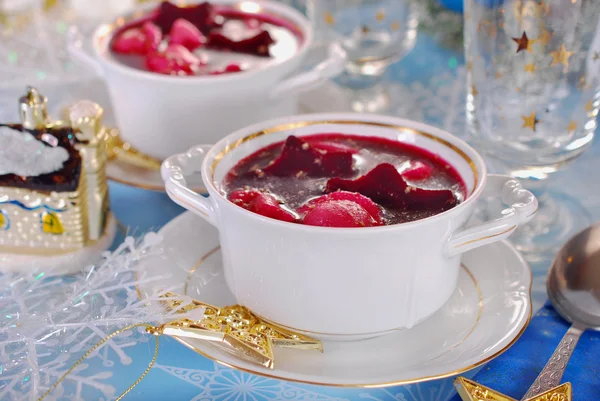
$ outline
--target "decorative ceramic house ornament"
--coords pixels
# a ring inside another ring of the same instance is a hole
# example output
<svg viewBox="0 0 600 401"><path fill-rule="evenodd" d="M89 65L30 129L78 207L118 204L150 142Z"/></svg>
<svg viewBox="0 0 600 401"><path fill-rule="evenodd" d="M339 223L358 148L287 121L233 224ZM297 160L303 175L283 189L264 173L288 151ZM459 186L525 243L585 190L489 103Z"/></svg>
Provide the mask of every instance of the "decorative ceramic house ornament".
<svg viewBox="0 0 600 401"><path fill-rule="evenodd" d="M89 260L110 246L115 232L115 223L109 211L107 182L105 174L106 156L106 130L101 124L102 110L95 102L79 101L69 108L67 121L52 121L47 114L47 99L31 86L19 102L21 122L17 124L0 124L0 262L0 270L11 270L35 267L63 273L79 269Z"/></svg>

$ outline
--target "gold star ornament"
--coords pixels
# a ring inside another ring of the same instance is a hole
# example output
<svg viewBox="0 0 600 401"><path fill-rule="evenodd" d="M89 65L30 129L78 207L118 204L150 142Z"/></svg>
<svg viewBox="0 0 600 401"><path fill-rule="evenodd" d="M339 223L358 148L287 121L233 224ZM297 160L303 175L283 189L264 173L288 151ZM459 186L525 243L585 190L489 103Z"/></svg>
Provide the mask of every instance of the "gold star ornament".
<svg viewBox="0 0 600 401"><path fill-rule="evenodd" d="M522 128L531 128L533 132L534 131L535 131L537 123L542 122L536 118L536 114L537 113L533 112L528 116L521 116L522 120L523 118L523 123Z"/></svg>
<svg viewBox="0 0 600 401"><path fill-rule="evenodd" d="M461 377L454 380L454 385L462 401L517 401L510 397L506 396L487 387L479 384L471 380Z"/></svg>
<svg viewBox="0 0 600 401"><path fill-rule="evenodd" d="M545 46L546 45L551 41L553 34L546 30L543 30L538 39L541 44Z"/></svg>
<svg viewBox="0 0 600 401"><path fill-rule="evenodd" d="M323 348L321 342L310 337L285 329L262 320L245 307L240 305L227 306L221 308L195 300L190 305L182 306L182 301L175 299L178 294L166 293L162 302L166 307L179 313L199 314L194 319L186 318L175 320L152 329L151 334L158 335L164 335L208 341L230 353L240 358L263 366L272 369L274 365L273 346L306 350L316 350L322 352Z"/></svg>
<svg viewBox="0 0 600 401"><path fill-rule="evenodd" d="M533 63L529 63L525 65L525 72L534 73L536 69L536 67Z"/></svg>
<svg viewBox="0 0 600 401"><path fill-rule="evenodd" d="M550 54L553 58L551 65L552 66L559 64L563 64L564 66L568 68L569 64L568 60L571 55L573 55L573 52L568 52L564 44L562 44L558 51L550 52Z"/></svg>
<svg viewBox="0 0 600 401"><path fill-rule="evenodd" d="M567 128L568 132L572 132L576 130L577 128L577 123L574 121L570 121L570 122Z"/></svg>
<svg viewBox="0 0 600 401"><path fill-rule="evenodd" d="M516 401L515 399L463 377L459 377L454 380L454 385L462 401ZM572 401L572 387L570 383L565 383L561 385L524 401Z"/></svg>
<svg viewBox="0 0 600 401"><path fill-rule="evenodd" d="M334 25L335 21L335 20L332 14L328 12L326 12L323 17L324 17L324 21L325 21L327 25Z"/></svg>

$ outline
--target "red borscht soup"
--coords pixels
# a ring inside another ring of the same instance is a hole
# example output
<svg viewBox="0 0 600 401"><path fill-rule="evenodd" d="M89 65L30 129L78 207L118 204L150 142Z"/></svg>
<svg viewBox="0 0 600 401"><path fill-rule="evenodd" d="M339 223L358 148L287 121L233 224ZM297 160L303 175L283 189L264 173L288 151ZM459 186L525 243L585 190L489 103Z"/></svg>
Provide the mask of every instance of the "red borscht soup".
<svg viewBox="0 0 600 401"><path fill-rule="evenodd" d="M111 55L116 61L131 67L160 74L180 76L219 75L260 68L273 60L279 61L291 58L298 50L302 40L302 34L291 22L276 16L259 12L246 12L243 7L216 5L206 2L195 5L180 7L169 2L164 2L146 17L128 24L117 31L111 41L110 46ZM255 6L255 3L243 3L248 7Z"/></svg>
<svg viewBox="0 0 600 401"><path fill-rule="evenodd" d="M258 214L287 222L326 227L369 227L405 223L433 216L453 208L465 199L466 188L455 168L438 156L424 149L408 144L379 137L371 137L333 133L297 137L292 135L285 140L265 147L238 162L227 174L223 182L223 191L229 200L239 206Z"/></svg>

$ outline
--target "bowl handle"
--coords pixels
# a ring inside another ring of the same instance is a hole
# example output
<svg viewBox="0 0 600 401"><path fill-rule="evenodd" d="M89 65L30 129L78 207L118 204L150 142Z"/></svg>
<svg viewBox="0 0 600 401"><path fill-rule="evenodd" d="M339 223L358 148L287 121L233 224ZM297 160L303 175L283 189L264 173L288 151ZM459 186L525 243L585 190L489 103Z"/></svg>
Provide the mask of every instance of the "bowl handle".
<svg viewBox="0 0 600 401"><path fill-rule="evenodd" d="M173 155L166 159L161 166L161 175L165 183L165 188L168 195L174 202L198 215L206 220L212 225L217 226L216 215L212 204L209 198L195 192L188 187L186 182L185 177L193 173L201 170L202 162L206 154L213 145L199 145L192 148L185 153Z"/></svg>
<svg viewBox="0 0 600 401"><path fill-rule="evenodd" d="M453 256L493 242L501 240L510 236L518 226L531 220L538 210L538 201L531 192L522 188L519 181L510 176L504 175L494 175L490 174L482 197L501 196L502 202L508 206L500 213L501 217L495 220L474 226L452 235L447 244L446 249L448 255Z"/></svg>
<svg viewBox="0 0 600 401"><path fill-rule="evenodd" d="M67 49L70 56L72 58L86 67L98 75L103 76L103 71L101 65L83 49L83 44L84 38L76 26L70 26L67 36Z"/></svg>
<svg viewBox="0 0 600 401"><path fill-rule="evenodd" d="M327 58L313 67L309 70L294 75L278 83L276 88L272 89L269 95L272 99L289 93L308 90L318 86L324 83L328 80L338 75L344 71L346 62L346 55L338 43L333 43L329 45Z"/></svg>

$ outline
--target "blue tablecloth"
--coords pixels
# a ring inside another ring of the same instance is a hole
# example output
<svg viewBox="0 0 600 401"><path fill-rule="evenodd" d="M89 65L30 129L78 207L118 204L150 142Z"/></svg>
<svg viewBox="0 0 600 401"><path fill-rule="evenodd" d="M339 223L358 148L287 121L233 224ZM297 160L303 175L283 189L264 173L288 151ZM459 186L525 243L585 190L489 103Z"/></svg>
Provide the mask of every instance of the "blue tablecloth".
<svg viewBox="0 0 600 401"><path fill-rule="evenodd" d="M321 387L289 383L255 376L225 368L189 350L172 339L160 338L161 348L157 365L143 381L132 392L127 399L162 400L253 400L260 401L270 399L317 400L341 399L346 400L445 401L454 396L451 380L447 380L386 389L352 389ZM484 384L517 398L523 395L554 350L568 326L546 305L533 319L530 326L519 341L507 352L483 368L475 378ZM402 84L419 91L421 86L428 87L435 94L438 86L440 96L449 96L445 88L452 87L450 80L461 80L461 57L439 47L427 37L421 37L414 51L389 71L388 78L391 84ZM141 230L160 227L182 211L163 194L131 188L113 183L110 187L112 206L116 216L124 225ZM600 180L596 177L600 167L600 145L597 140L592 148L570 167L552 177L554 188L559 188L590 214L591 221L600 220ZM586 333L577 348L565 376L574 386L575 401L600 401L600 336L596 333ZM114 363L112 384L119 390L127 388L144 368L153 352L149 343L138 344L133 352L135 362L127 367ZM461 111L451 110L452 105L445 103L446 111L437 114L428 109L423 118L430 123L452 130L461 137ZM533 266L536 309L545 302L544 279L549 263L545 262ZM467 377L478 373L471 371ZM449 117L450 113L456 113L455 117Z"/></svg>

